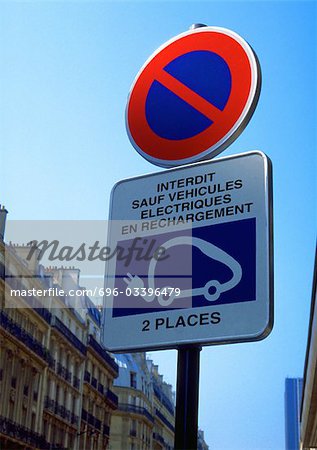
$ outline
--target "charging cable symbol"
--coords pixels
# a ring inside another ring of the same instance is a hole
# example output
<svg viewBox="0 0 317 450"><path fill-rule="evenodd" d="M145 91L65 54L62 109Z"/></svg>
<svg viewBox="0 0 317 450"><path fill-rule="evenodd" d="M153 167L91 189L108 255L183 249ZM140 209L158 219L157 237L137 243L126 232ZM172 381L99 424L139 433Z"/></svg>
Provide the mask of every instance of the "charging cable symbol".
<svg viewBox="0 0 317 450"><path fill-rule="evenodd" d="M192 289L187 289L181 290L180 294L176 296L175 289L168 298L162 294L156 296L154 292L155 290L155 271L157 260L153 258L150 261L148 273L148 287L153 289L153 294L141 297L147 302L153 302L156 298L161 306L168 306L172 304L175 298L187 298L187 297L203 295L207 301L212 302L218 300L221 294L235 287L240 281L242 277L242 269L239 263L231 256L223 250L211 243L200 238L188 236L180 236L167 241L162 245L166 250L175 246L188 245L197 247L203 253L209 257L226 265L231 271L233 275L231 279L225 283L221 283L217 280L209 280L203 287ZM139 276L128 273L124 279L125 283L132 289L138 288L140 289L144 288L144 282ZM167 286L160 291L165 291L171 287Z"/></svg>

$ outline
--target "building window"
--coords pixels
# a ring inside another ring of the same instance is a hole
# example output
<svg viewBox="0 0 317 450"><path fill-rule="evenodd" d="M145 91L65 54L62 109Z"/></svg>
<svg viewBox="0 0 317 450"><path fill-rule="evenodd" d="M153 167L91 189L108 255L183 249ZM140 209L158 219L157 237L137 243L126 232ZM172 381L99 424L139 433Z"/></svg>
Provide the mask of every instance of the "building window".
<svg viewBox="0 0 317 450"><path fill-rule="evenodd" d="M37 339L40 343L44 344L44 336L43 331L42 333L39 329L37 332Z"/></svg>
<svg viewBox="0 0 317 450"><path fill-rule="evenodd" d="M104 417L104 423L107 425L109 425L110 421L110 414L107 412L105 412Z"/></svg>
<svg viewBox="0 0 317 450"><path fill-rule="evenodd" d="M131 422L130 434L132 437L136 437L137 435L137 425L136 420L132 419Z"/></svg>
<svg viewBox="0 0 317 450"><path fill-rule="evenodd" d="M69 448L73 448L74 438L73 434L70 433L69 435L68 446Z"/></svg>
<svg viewBox="0 0 317 450"><path fill-rule="evenodd" d="M35 336L35 332L36 328L35 328L34 324L28 321L27 320L26 328L29 333L34 337Z"/></svg>
<svg viewBox="0 0 317 450"><path fill-rule="evenodd" d="M29 388L29 387L30 386L26 385L25 384L23 392L24 396L28 396Z"/></svg>
<svg viewBox="0 0 317 450"><path fill-rule="evenodd" d="M12 388L16 388L16 381L17 381L15 377L12 377L11 382L11 386Z"/></svg>
<svg viewBox="0 0 317 450"><path fill-rule="evenodd" d="M26 426L27 410L24 406L22 409L22 425Z"/></svg>
<svg viewBox="0 0 317 450"><path fill-rule="evenodd" d="M51 434L51 443L54 444L55 444L56 440L56 426L54 425L52 425Z"/></svg>
<svg viewBox="0 0 317 450"><path fill-rule="evenodd" d="M14 405L14 401L11 399L10 398L9 407L9 412L8 410L9 419L13 420Z"/></svg>
<svg viewBox="0 0 317 450"><path fill-rule="evenodd" d="M32 413L31 420L31 430L34 431L35 431L35 421L36 417L35 413Z"/></svg>
<svg viewBox="0 0 317 450"><path fill-rule="evenodd" d="M48 424L47 420L44 420L44 427L43 425L44 436L47 437L48 435Z"/></svg>
<svg viewBox="0 0 317 450"><path fill-rule="evenodd" d="M134 372L130 372L130 387L135 388L137 387L136 373Z"/></svg>
<svg viewBox="0 0 317 450"><path fill-rule="evenodd" d="M76 410L76 397L72 397L72 413L75 414Z"/></svg>
<svg viewBox="0 0 317 450"><path fill-rule="evenodd" d="M59 397L59 389L60 389L58 384L56 388L56 392L55 399L56 403L58 403Z"/></svg>

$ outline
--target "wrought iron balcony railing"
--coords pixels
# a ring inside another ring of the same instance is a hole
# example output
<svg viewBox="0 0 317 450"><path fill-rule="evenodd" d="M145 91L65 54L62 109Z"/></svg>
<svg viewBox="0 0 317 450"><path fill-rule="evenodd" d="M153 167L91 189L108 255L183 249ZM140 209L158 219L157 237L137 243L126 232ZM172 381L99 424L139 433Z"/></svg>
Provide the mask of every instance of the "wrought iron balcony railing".
<svg viewBox="0 0 317 450"><path fill-rule="evenodd" d="M87 411L84 409L82 409L82 413L81 418L83 421L87 421L88 415Z"/></svg>
<svg viewBox="0 0 317 450"><path fill-rule="evenodd" d="M72 375L70 371L66 369L66 374L65 378L67 382L68 381L70 383L71 383L72 377Z"/></svg>
<svg viewBox="0 0 317 450"><path fill-rule="evenodd" d="M51 356L48 350L19 324L14 321L2 310L0 313L0 325L16 338L28 347L35 353L43 359L48 362L50 360Z"/></svg>
<svg viewBox="0 0 317 450"><path fill-rule="evenodd" d="M55 371L56 367L56 361L51 355L50 353L48 360L49 367L54 371Z"/></svg>
<svg viewBox="0 0 317 450"><path fill-rule="evenodd" d="M76 376L74 374L73 379L73 386L78 389L79 389L80 385L80 379Z"/></svg>
<svg viewBox="0 0 317 450"><path fill-rule="evenodd" d="M71 332L58 317L54 316L52 322L53 327L57 329L70 343L84 355L86 354L86 346L78 339L76 335Z"/></svg>
<svg viewBox="0 0 317 450"><path fill-rule="evenodd" d="M111 406L115 409L119 408L118 407L118 397L112 390L108 388L106 392L106 396L107 400L111 403Z"/></svg>
<svg viewBox="0 0 317 450"><path fill-rule="evenodd" d="M51 445L46 441L44 436L37 433L3 416L0 416L0 433L5 435L11 437L16 440L38 449L49 450Z"/></svg>
<svg viewBox="0 0 317 450"><path fill-rule="evenodd" d="M91 381L91 385L95 388L97 389L97 379L94 377L92 377Z"/></svg>
<svg viewBox="0 0 317 450"><path fill-rule="evenodd" d="M175 429L174 425L159 411L156 407L155 412L156 416L169 428L170 428L170 430L174 432L175 430Z"/></svg>
<svg viewBox="0 0 317 450"><path fill-rule="evenodd" d="M96 340L93 335L89 335L88 343L103 359L112 369L117 375L119 370L118 366L114 360L108 353Z"/></svg>
<svg viewBox="0 0 317 450"><path fill-rule="evenodd" d="M89 383L90 383L91 378L91 374L86 370L84 374L84 381L85 381Z"/></svg>
<svg viewBox="0 0 317 450"><path fill-rule="evenodd" d="M93 427L99 430L101 430L101 428L102 422L92 414L88 412L84 409L82 409L82 417L81 415L82 420L86 422Z"/></svg>
<svg viewBox="0 0 317 450"><path fill-rule="evenodd" d="M67 409L62 405L59 405L55 400L51 399L47 396L46 395L44 402L44 408L58 415L64 419L72 423L76 423L76 419L78 422L78 417L73 414Z"/></svg>
<svg viewBox="0 0 317 450"><path fill-rule="evenodd" d="M136 414L142 415L146 417L149 421L154 422L154 418L146 408L134 405L128 404L119 404L118 406L119 410Z"/></svg>
<svg viewBox="0 0 317 450"><path fill-rule="evenodd" d="M8 270L9 269L2 264L1 263L0 270L2 277L9 286L13 289L23 291L27 291L27 288L23 282L22 283L23 276L16 275L12 274L12 272ZM24 298L24 302L25 300L31 308L33 308L49 325L51 322L51 318L52 316L50 312L44 307L42 302L37 298L32 295ZM37 278L43 283L47 284L47 278L39 276L34 274L35 275L31 275L31 278Z"/></svg>
<svg viewBox="0 0 317 450"><path fill-rule="evenodd" d="M153 435L153 439L159 442L164 446L165 445L165 441L162 435L156 432L154 432Z"/></svg>
<svg viewBox="0 0 317 450"><path fill-rule="evenodd" d="M73 413L71 413L71 415L70 420L72 424L77 424L78 422L79 417Z"/></svg>
<svg viewBox="0 0 317 450"><path fill-rule="evenodd" d="M94 425L96 429L101 430L101 421L95 417L95 421Z"/></svg>
<svg viewBox="0 0 317 450"><path fill-rule="evenodd" d="M103 435L109 437L110 435L110 427L108 425L104 424L103 427Z"/></svg>
<svg viewBox="0 0 317 450"><path fill-rule="evenodd" d="M166 395L158 384L154 381L153 384L153 390L155 395L165 407L169 412L173 417L175 413L175 409L174 406L172 402Z"/></svg>

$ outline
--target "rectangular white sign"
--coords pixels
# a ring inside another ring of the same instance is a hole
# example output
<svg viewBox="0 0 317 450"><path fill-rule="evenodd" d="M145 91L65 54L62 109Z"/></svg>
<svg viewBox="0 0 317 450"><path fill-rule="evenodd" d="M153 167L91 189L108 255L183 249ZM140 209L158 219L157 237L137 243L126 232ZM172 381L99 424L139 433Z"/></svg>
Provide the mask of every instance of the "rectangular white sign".
<svg viewBox="0 0 317 450"><path fill-rule="evenodd" d="M111 198L108 246L113 255L109 260L106 274L103 337L104 345L111 351L149 350L167 348L176 348L181 345L197 343L207 345L260 340L268 335L273 325L273 264L272 231L272 180L271 161L261 152L255 151L228 157L221 158L120 181L113 188Z"/></svg>

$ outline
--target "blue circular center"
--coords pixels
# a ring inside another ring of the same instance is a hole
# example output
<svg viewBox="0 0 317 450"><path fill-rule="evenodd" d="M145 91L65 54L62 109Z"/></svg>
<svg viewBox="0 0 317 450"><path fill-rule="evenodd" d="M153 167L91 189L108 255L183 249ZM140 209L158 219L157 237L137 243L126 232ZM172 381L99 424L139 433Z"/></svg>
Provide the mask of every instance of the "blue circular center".
<svg viewBox="0 0 317 450"><path fill-rule="evenodd" d="M192 137L200 133L212 125L213 121L191 105L185 101L158 81L154 80L149 90L146 101L145 110L146 118L150 127L154 133L163 138L171 140L180 140ZM229 68L226 62L218 55L209 51L193 51L178 57L165 66L164 70L187 87L217 108L222 111L225 107L229 98L231 90L231 76Z"/></svg>

